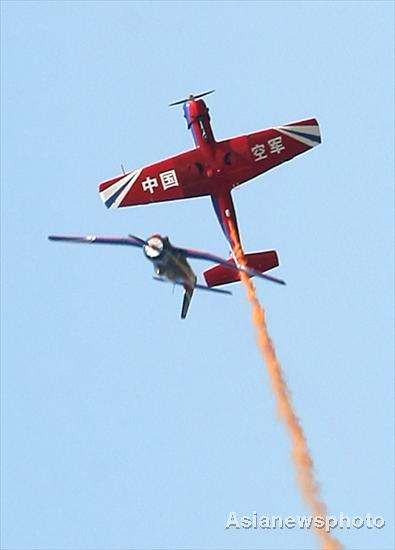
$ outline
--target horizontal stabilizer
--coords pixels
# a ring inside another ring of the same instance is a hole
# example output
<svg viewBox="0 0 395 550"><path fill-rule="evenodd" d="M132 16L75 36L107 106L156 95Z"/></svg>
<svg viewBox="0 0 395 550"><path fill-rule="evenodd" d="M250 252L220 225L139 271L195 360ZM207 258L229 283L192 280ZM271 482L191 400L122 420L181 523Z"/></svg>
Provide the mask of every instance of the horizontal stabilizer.
<svg viewBox="0 0 395 550"><path fill-rule="evenodd" d="M194 288L207 291L230 295L232 294L232 292L227 290L210 288L211 287L200 284L196 283L194 287ZM184 282L180 281L169 280L162 277L158 277L154 276L153 279L160 282L169 283L176 285L184 286Z"/></svg>
<svg viewBox="0 0 395 550"><path fill-rule="evenodd" d="M219 264L204 271L203 275L209 288L213 287L240 281L240 276L239 272L225 265ZM279 262L276 251L270 250L271 251L256 252L245 254L245 256L247 263L247 267L259 273L263 273L278 266ZM284 282L273 278L274 281L284 284ZM227 261L234 264L234 260L232 258Z"/></svg>

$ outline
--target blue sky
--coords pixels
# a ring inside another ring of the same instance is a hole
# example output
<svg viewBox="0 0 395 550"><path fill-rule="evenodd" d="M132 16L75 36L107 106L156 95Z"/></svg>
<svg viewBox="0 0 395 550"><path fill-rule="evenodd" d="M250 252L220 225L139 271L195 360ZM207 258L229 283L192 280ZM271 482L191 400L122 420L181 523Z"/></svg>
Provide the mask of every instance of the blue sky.
<svg viewBox="0 0 395 550"><path fill-rule="evenodd" d="M186 323L178 319L182 293L152 282L152 267L134 250L57 245L46 240L48 233L135 235L168 234L174 243L227 254L227 247L208 198L107 212L97 193L97 183L119 173L121 162L129 170L192 147L180 108L167 109L168 102L215 87L216 93L207 99L217 139L314 116L320 121L324 144L233 192L245 251L277 248L282 263L276 273L289 282L286 288L258 282L258 293L266 309L270 330L315 462L316 471L330 515L384 516L384 529L341 530L336 533L348 549L393 549L393 283L394 11L392 2L2 2L2 149L1 186L2 208L2 442L2 549L198 549L228 548L315 549L314 534L301 530L224 530L228 513L290 516L307 513L295 484L288 437L278 420L266 373L257 350L243 287L234 285L232 298L196 294Z"/></svg>

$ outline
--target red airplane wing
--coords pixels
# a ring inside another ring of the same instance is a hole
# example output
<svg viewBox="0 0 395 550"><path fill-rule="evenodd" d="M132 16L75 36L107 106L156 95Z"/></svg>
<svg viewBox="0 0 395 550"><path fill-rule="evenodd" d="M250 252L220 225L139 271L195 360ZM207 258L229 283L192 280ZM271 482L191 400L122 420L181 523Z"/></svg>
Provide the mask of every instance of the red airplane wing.
<svg viewBox="0 0 395 550"><path fill-rule="evenodd" d="M287 124L287 125L275 127L236 137L220 142L221 147L223 152L227 151L227 162L229 166L228 177L233 187L259 175L282 163L287 161L321 143L320 129L317 120L313 118Z"/></svg>
<svg viewBox="0 0 395 550"><path fill-rule="evenodd" d="M207 180L203 175L203 170L199 150L190 150L174 156L103 182L99 186L99 192L103 201L108 208L114 208L146 204L206 195L210 193Z"/></svg>
<svg viewBox="0 0 395 550"><path fill-rule="evenodd" d="M185 152L103 182L99 186L99 193L107 208L115 208L208 195L219 196L228 193L231 189L312 148L321 142L319 125L315 118L267 129L221 141L208 148L202 146Z"/></svg>

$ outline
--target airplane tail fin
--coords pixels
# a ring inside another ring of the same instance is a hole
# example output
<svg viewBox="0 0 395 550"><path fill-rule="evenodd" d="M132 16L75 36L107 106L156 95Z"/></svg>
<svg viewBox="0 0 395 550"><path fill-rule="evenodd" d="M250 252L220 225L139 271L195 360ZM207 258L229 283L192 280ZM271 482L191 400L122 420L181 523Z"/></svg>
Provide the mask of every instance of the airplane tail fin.
<svg viewBox="0 0 395 550"><path fill-rule="evenodd" d="M240 273L229 267L219 264L218 264L202 272L208 287L213 287L240 281ZM277 253L274 249L269 251L257 252L246 254L245 255L248 267L260 273L263 273L278 266L279 262ZM234 259L230 257L229 262L234 263Z"/></svg>
<svg viewBox="0 0 395 550"><path fill-rule="evenodd" d="M194 289L194 288L184 286L185 291L184 294L181 313L181 319L185 319L189 308Z"/></svg>
<svg viewBox="0 0 395 550"><path fill-rule="evenodd" d="M194 289L197 289L216 293L217 294L232 295L232 291L221 289L211 288L202 284L195 283L194 288L186 287L182 281L172 280L173 281L160 277L154 276L153 278L155 281L177 285L183 286L185 290L181 314L181 318L185 318L187 314Z"/></svg>

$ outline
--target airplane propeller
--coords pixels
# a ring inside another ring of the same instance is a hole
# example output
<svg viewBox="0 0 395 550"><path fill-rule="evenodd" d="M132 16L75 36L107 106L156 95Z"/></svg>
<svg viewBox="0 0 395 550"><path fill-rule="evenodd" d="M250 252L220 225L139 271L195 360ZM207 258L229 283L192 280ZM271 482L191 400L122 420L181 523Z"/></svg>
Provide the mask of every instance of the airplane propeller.
<svg viewBox="0 0 395 550"><path fill-rule="evenodd" d="M169 106L174 106L178 105L183 104L189 101L198 99L205 96L210 94L214 92L216 90L212 90L196 95L190 94L188 98L186 98L170 103Z"/></svg>

